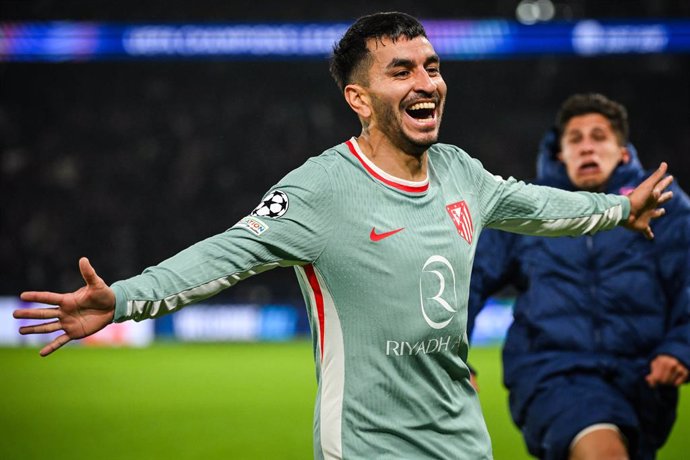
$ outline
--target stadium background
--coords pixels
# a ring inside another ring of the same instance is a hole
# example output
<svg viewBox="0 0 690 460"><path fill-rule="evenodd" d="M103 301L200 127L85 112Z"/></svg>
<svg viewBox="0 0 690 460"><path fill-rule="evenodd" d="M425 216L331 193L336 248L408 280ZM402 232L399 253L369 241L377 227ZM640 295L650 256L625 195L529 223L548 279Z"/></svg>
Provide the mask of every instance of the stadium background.
<svg viewBox="0 0 690 460"><path fill-rule="evenodd" d="M0 61L0 296L7 312L23 289L71 290L80 284L75 261L86 254L104 279L111 281L133 275L198 240L228 228L257 204L264 192L286 172L321 151L358 133L358 124L339 94L322 59L297 60L285 59L194 59L41 63ZM155 323L156 345L145 349L94 350L76 347L40 361L30 349L0 349L7 376L0 387L0 421L7 458L43 458L30 433L78 411L100 422L94 426L80 418L64 419L92 435L82 451L71 452L71 458L86 458L105 446L114 458L307 458L310 451L310 423L314 384L309 345L301 336L306 330L302 300L291 270L275 270L246 281L216 297L207 310L212 316L227 307L230 321L242 320L256 331L234 330L234 339L285 339L297 332L297 341L279 344L181 345L160 340L174 337L175 326L170 318ZM561 101L573 92L598 91L626 104L630 112L632 140L648 168L666 159L680 185L690 189L690 54L629 54L588 57L550 55L445 61L442 69L450 91L440 140L463 147L494 173L527 179L533 176L536 146ZM515 19L516 0L470 2L424 1L321 3L303 1L223 2L199 1L103 2L0 1L0 22L67 20L126 23L228 23L329 21L348 22L367 12L396 9L427 19ZM606 19L690 19L690 3L683 1L554 1L555 20ZM507 419L495 346L474 351L482 366L482 397L498 460L524 457L521 440ZM690 429L687 389L680 419L663 459L684 458L671 449L683 446L682 433ZM193 341L223 338L225 333L187 325ZM48 443L58 452L70 451L69 444L59 436ZM7 316L0 319L0 332L17 327ZM77 387L82 402L69 389ZM279 454L266 450L276 444Z"/></svg>

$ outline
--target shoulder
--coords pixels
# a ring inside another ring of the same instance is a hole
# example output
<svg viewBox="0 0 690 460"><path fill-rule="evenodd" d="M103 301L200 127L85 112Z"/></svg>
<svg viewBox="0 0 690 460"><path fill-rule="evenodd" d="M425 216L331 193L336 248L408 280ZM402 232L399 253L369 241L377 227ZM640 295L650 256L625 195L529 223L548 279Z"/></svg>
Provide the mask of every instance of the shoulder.
<svg viewBox="0 0 690 460"><path fill-rule="evenodd" d="M428 154L432 160L451 162L459 161L463 162L472 160L472 157L465 151L459 147L454 145L441 143L436 143L429 148Z"/></svg>
<svg viewBox="0 0 690 460"><path fill-rule="evenodd" d="M304 188L321 188L330 186L331 181L330 177L334 174L334 169L337 169L342 162L342 157L334 147L317 156L311 157L305 161L302 165L287 173L275 186L296 186Z"/></svg>
<svg viewBox="0 0 690 460"><path fill-rule="evenodd" d="M682 212L686 213L690 213L690 199L685 191L674 181L668 189L673 192L673 197L668 204L670 206L677 209Z"/></svg>
<svg viewBox="0 0 690 460"><path fill-rule="evenodd" d="M343 158L342 145L335 146L326 150L319 155L308 159L305 165L310 164L315 167L319 167L325 170L330 171L341 166L345 163Z"/></svg>
<svg viewBox="0 0 690 460"><path fill-rule="evenodd" d="M465 150L457 146L449 144L438 143L429 148L429 155L431 161L437 164L440 163L446 164L450 166L454 165L462 167L464 169L484 169L482 162L478 159L472 156Z"/></svg>
<svg viewBox="0 0 690 460"><path fill-rule="evenodd" d="M672 183L668 190L673 191L673 198L662 206L666 211L664 215L652 222L656 242L660 247L673 252L690 249L690 199L685 191L677 183Z"/></svg>
<svg viewBox="0 0 690 460"><path fill-rule="evenodd" d="M673 192L673 198L662 206L666 209L666 214L660 218L661 223L667 222L679 231L683 228L683 233L688 240L690 240L690 199L685 191L676 183L672 183L668 190Z"/></svg>
<svg viewBox="0 0 690 460"><path fill-rule="evenodd" d="M481 189L487 187L492 188L506 182L503 178L492 173L485 169L481 161L473 157L460 147L448 144L434 144L429 150L429 155L430 163L439 175L453 178L455 180L461 180L466 185L472 184Z"/></svg>
<svg viewBox="0 0 690 460"><path fill-rule="evenodd" d="M472 157L464 150L454 145L438 143L429 148L428 153L430 162L436 170L441 171L445 170L450 172L454 175L461 173L469 173L472 175L479 169L484 169L480 161Z"/></svg>

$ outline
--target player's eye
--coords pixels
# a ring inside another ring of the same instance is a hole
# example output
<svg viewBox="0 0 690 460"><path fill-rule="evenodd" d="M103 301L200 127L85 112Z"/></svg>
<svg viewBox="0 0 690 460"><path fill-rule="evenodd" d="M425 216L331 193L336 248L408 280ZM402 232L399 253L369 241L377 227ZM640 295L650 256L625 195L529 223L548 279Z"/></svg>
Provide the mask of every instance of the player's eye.
<svg viewBox="0 0 690 460"><path fill-rule="evenodd" d="M596 131L592 133L592 138L597 141L603 141L607 139L607 135L603 132L601 131Z"/></svg>

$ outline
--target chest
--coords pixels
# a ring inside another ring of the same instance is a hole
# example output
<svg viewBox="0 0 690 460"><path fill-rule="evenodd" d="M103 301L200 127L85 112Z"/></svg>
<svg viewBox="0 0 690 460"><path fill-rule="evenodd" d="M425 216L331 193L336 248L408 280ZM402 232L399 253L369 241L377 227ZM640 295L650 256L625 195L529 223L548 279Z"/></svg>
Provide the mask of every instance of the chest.
<svg viewBox="0 0 690 460"><path fill-rule="evenodd" d="M481 222L475 198L472 194L455 187L442 187L433 184L425 194L415 195L394 192L380 185L352 191L351 195L343 202L332 248L343 259L350 259L359 266L372 265L383 271L397 272L401 270L411 271L419 270L431 258L443 258L456 271L465 272L473 256Z"/></svg>
<svg viewBox="0 0 690 460"><path fill-rule="evenodd" d="M414 196L392 192L386 188L376 187L353 190L338 211L338 219L335 232L319 262L319 267L328 279L335 297L340 300L340 311L344 322L358 320L365 311L369 322L378 326L369 334L393 336L396 330L406 330L415 340L433 334L464 330L464 314L472 265L480 221L474 197L456 188L444 189L432 185L427 194Z"/></svg>

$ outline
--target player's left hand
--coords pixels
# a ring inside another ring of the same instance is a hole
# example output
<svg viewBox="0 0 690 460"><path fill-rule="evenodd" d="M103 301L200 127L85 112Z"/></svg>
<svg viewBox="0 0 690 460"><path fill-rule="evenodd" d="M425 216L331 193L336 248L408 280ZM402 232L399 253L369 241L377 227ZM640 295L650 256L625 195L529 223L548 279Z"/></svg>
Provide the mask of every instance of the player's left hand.
<svg viewBox="0 0 690 460"><path fill-rule="evenodd" d="M675 357L668 355L659 355L650 363L650 372L645 378L649 386L653 388L659 385L668 385L679 386L687 380L689 373L688 369L679 361Z"/></svg>
<svg viewBox="0 0 690 460"><path fill-rule="evenodd" d="M664 177L667 170L667 164L663 161L657 170L631 192L628 196L630 203L630 214L627 221L621 222L621 225L632 230L642 232L647 239L653 239L654 235L650 226L650 221L665 214L665 210L658 207L672 198L673 192L664 190L674 181L672 176Z"/></svg>

